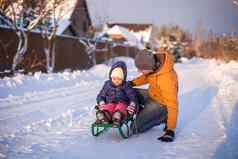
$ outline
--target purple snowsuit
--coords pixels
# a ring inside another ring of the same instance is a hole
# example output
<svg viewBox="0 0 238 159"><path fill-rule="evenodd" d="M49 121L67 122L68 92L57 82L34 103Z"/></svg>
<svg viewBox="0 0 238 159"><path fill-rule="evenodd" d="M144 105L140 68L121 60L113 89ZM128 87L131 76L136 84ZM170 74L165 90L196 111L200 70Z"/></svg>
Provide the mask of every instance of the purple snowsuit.
<svg viewBox="0 0 238 159"><path fill-rule="evenodd" d="M128 106L131 102L134 102L137 106L137 99L135 89L132 88L128 81L126 81L127 73L127 69L126 65L123 61L119 61L112 65L110 72L109 73L109 80L106 81L102 89L98 95L97 97L97 101L98 105L101 101L103 101L107 104L110 103L115 103L115 104L119 103L123 103ZM111 77L111 71L117 67L121 67L123 71L124 75L124 79L122 85L118 86L115 86L113 83Z"/></svg>

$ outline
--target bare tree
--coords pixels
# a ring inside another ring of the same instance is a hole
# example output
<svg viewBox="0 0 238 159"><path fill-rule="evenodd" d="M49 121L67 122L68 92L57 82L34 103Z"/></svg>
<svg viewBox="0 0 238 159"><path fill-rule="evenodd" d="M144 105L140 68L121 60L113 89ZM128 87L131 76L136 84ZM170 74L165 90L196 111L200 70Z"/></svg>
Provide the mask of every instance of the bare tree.
<svg viewBox="0 0 238 159"><path fill-rule="evenodd" d="M12 28L15 32L17 36L18 40L18 44L15 56L14 56L12 65L12 69L14 72L17 66L22 60L24 55L27 50L28 44L28 33L37 26L37 25L42 17L43 13L32 21L27 21L29 22L28 24L24 24L25 20L26 19L24 19L27 13L31 12L32 8L29 4L27 0L14 1L6 1L2 0L1 3L1 9L0 11L2 18L6 18L5 23L6 23L8 27Z"/></svg>
<svg viewBox="0 0 238 159"><path fill-rule="evenodd" d="M46 47L45 45L44 51L46 58L47 71L51 73L54 69L55 63L55 59L56 51L55 53L56 41L56 34L58 27L58 25L63 16L64 16L62 11L64 6L61 4L63 4L67 1L65 0L53 0L49 1L46 8L50 9L48 11L49 14L46 16L45 20L49 19L51 22L50 29L45 25L42 29L41 33L46 42Z"/></svg>
<svg viewBox="0 0 238 159"><path fill-rule="evenodd" d="M200 50L202 46L204 43L204 33L205 31L204 26L202 20L199 20L197 24L194 43L194 48L197 53L197 56L201 56L201 54Z"/></svg>
<svg viewBox="0 0 238 159"><path fill-rule="evenodd" d="M47 40L47 44L44 52L45 52L47 60L47 69L53 67L55 52L55 44L54 44L56 32L58 25L58 23L61 17L59 13L61 9L56 10L67 0L49 0L51 1L43 0L10 0L12 1L6 0L0 0L0 16L5 19L5 24L11 28L15 31L18 38L18 46L15 55L13 59L12 70L15 71L16 67L20 64L23 59L25 53L26 53L28 45L28 36L29 32L35 29L41 30L42 36ZM50 27L43 24L48 21L50 23Z"/></svg>

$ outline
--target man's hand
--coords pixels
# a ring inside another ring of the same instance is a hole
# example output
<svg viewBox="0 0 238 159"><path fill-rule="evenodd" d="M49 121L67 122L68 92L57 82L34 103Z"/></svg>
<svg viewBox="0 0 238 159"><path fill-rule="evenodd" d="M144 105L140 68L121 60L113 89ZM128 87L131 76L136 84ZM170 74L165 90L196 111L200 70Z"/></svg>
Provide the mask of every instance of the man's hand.
<svg viewBox="0 0 238 159"><path fill-rule="evenodd" d="M134 102L131 102L129 106L127 108L127 112L131 115L133 115L134 114L136 110L136 106Z"/></svg>
<svg viewBox="0 0 238 159"><path fill-rule="evenodd" d="M128 81L129 85L132 87L136 86L135 85L132 81Z"/></svg>

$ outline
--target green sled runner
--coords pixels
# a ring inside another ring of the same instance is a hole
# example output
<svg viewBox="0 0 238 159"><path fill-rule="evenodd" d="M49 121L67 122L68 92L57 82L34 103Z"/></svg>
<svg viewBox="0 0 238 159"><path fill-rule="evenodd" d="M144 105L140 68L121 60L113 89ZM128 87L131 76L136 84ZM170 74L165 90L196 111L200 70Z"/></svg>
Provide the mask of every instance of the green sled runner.
<svg viewBox="0 0 238 159"><path fill-rule="evenodd" d="M91 126L92 135L94 136L98 136L107 130L111 128L118 129L118 131L121 137L125 139L129 138L132 134L130 131L130 125L134 120L133 116L128 116L127 118L123 120L121 124L115 127L112 123L105 124L101 123L98 123L94 122Z"/></svg>

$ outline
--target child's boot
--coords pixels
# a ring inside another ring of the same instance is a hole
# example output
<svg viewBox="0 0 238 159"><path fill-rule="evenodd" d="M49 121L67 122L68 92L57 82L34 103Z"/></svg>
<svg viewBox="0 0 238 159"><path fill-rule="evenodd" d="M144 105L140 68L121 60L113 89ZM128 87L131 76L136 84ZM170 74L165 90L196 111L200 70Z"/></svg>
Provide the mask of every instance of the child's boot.
<svg viewBox="0 0 238 159"><path fill-rule="evenodd" d="M99 123L108 124L110 120L110 118L109 120L110 116L109 112L105 112L100 110L96 112L96 122Z"/></svg>
<svg viewBox="0 0 238 159"><path fill-rule="evenodd" d="M123 118L123 114L119 111L117 111L113 114L112 119L113 123L113 127L117 127L117 126L121 125L122 120Z"/></svg>

